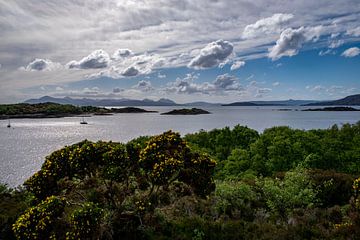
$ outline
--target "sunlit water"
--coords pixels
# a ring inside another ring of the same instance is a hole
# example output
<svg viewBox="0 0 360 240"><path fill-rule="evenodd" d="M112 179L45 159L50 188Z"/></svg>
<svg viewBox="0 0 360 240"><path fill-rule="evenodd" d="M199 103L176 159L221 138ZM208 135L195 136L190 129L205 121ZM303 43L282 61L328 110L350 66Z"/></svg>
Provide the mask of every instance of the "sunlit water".
<svg viewBox="0 0 360 240"><path fill-rule="evenodd" d="M208 115L182 116L159 115L175 107L143 107L149 110L158 110L159 113L121 114L109 116L95 116L86 118L88 125L80 125L80 118L34 119L15 119L11 121L12 128L7 128L7 120L0 121L0 182L6 183L10 186L16 186L20 184L40 168L46 156L56 149L87 139L94 141L101 140L108 140L125 142L142 135L154 135L171 129L183 134L195 132L201 129L208 130L228 126L232 127L238 124L247 126L261 132L267 128L284 125L299 129L305 129L328 128L334 124L355 123L360 120L360 112L312 112L294 111L300 107L294 107L293 111L278 111L277 109L285 107L201 107L213 113Z"/></svg>

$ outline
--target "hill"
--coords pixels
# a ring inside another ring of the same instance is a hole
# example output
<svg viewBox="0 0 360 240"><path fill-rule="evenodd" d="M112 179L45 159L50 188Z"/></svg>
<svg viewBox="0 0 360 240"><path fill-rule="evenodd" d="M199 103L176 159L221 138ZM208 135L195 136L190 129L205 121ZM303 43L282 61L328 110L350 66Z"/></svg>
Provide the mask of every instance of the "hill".
<svg viewBox="0 0 360 240"><path fill-rule="evenodd" d="M236 102L228 104L224 104L221 106L298 106L302 105L317 102L313 100L296 100L290 99L288 100L269 101L252 101L240 102Z"/></svg>
<svg viewBox="0 0 360 240"><path fill-rule="evenodd" d="M336 105L351 106L355 106L360 105L360 94L355 94L357 95L351 95L341 99L332 101L325 101L314 103L305 104L305 106L331 106Z"/></svg>
<svg viewBox="0 0 360 240"><path fill-rule="evenodd" d="M81 99L66 97L62 98L58 98L47 96L36 99L30 99L25 101L25 103L35 104L40 103L51 102L61 104L68 104L80 106L174 106L178 105L173 101L168 99L163 98L156 101L148 99L138 100L122 98L123 99L99 99L81 98Z"/></svg>

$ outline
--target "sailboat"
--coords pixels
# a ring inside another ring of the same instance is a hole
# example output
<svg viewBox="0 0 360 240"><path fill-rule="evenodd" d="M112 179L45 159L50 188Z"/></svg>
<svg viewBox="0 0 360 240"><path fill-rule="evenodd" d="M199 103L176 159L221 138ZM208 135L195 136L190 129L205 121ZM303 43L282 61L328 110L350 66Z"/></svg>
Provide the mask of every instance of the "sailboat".
<svg viewBox="0 0 360 240"><path fill-rule="evenodd" d="M88 124L84 119L84 117L82 117L82 121L81 119L80 124Z"/></svg>
<svg viewBox="0 0 360 240"><path fill-rule="evenodd" d="M7 128L11 128L10 120L8 120L8 123Z"/></svg>

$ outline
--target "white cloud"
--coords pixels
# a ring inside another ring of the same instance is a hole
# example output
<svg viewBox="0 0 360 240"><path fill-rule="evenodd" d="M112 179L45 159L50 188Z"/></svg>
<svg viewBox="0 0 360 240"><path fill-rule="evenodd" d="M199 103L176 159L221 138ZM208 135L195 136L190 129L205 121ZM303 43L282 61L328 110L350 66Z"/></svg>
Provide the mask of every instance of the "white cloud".
<svg viewBox="0 0 360 240"><path fill-rule="evenodd" d="M233 51L233 44L227 41L222 40L218 40L210 43L200 50L200 52L196 57L192 59L188 65L188 67L198 69L202 69L214 67L218 65L222 62L226 60L226 59Z"/></svg>
<svg viewBox="0 0 360 240"><path fill-rule="evenodd" d="M159 78L166 78L166 75L165 74L161 74L160 71L157 76Z"/></svg>
<svg viewBox="0 0 360 240"><path fill-rule="evenodd" d="M58 86L54 89L57 91L62 91L65 90L61 87Z"/></svg>
<svg viewBox="0 0 360 240"><path fill-rule="evenodd" d="M31 62L24 68L22 68L23 70L28 71L48 71L57 70L63 67L60 65L62 64L53 62L51 60L47 59L41 59L37 58Z"/></svg>
<svg viewBox="0 0 360 240"><path fill-rule="evenodd" d="M329 54L333 55L337 53L332 49L328 49L326 50L322 50L319 52L319 56L320 56L331 55Z"/></svg>
<svg viewBox="0 0 360 240"><path fill-rule="evenodd" d="M198 83L193 82L198 79L198 76L193 74L187 74L185 78L177 78L175 82L168 83L167 87L165 90L166 92L182 94L192 94L199 93L197 94L215 95L219 95L225 94L229 92L240 92L244 90L236 77L228 74L218 75L212 83L208 82Z"/></svg>
<svg viewBox="0 0 360 240"><path fill-rule="evenodd" d="M289 14L278 13L271 16L272 17L264 18L259 20L253 24L247 25L244 30L242 36L243 38L248 39L259 37L263 37L265 35L273 34L279 32L284 25L289 22L289 20L295 17L291 14Z"/></svg>
<svg viewBox="0 0 360 240"><path fill-rule="evenodd" d="M329 48L333 49L336 48L337 48L345 43L345 41L341 39L340 40L332 41L329 46Z"/></svg>
<svg viewBox="0 0 360 240"><path fill-rule="evenodd" d="M243 61L235 61L231 66L230 70L232 71L240 68L245 65L245 62Z"/></svg>
<svg viewBox="0 0 360 240"><path fill-rule="evenodd" d="M315 27L308 27L310 28L301 27L297 29L288 28L281 33L280 38L276 41L276 45L269 49L269 53L268 55L272 60L276 60L284 56L289 56L289 57L293 56L297 54L299 50L305 42L313 40L316 41L320 37L322 30L322 26L317 26Z"/></svg>
<svg viewBox="0 0 360 240"><path fill-rule="evenodd" d="M108 53L101 49L94 51L90 54L79 61L74 60L69 62L67 65L70 69L74 68L81 69L93 69L104 68L108 67L108 66L110 62L111 61Z"/></svg>
<svg viewBox="0 0 360 240"><path fill-rule="evenodd" d="M97 73L89 75L88 78L96 78L101 76L105 76L114 78L131 77L142 75L150 74L153 70L161 67L166 63L166 59L157 54L150 54L144 53L146 54L142 54L130 56L126 58L111 61L109 67Z"/></svg>
<svg viewBox="0 0 360 240"><path fill-rule="evenodd" d="M360 49L357 47L354 47L350 48L344 51L341 55L342 56L349 58L357 56L360 54Z"/></svg>
<svg viewBox="0 0 360 240"><path fill-rule="evenodd" d="M275 82L271 85L275 87L276 87L280 85L280 82Z"/></svg>
<svg viewBox="0 0 360 240"><path fill-rule="evenodd" d="M136 89L144 92L148 92L154 90L150 81L142 80L140 80L137 84L132 87L134 89Z"/></svg>
<svg viewBox="0 0 360 240"><path fill-rule="evenodd" d="M128 57L134 55L134 53L129 49L117 49L112 56L113 59L117 60Z"/></svg>
<svg viewBox="0 0 360 240"><path fill-rule="evenodd" d="M311 92L318 92L326 90L327 89L323 86L321 85L318 85L314 86L306 86L306 90L307 89Z"/></svg>
<svg viewBox="0 0 360 240"><path fill-rule="evenodd" d="M347 30L346 33L348 35L350 35L356 37L360 37L360 26L357 27L352 29Z"/></svg>
<svg viewBox="0 0 360 240"><path fill-rule="evenodd" d="M264 94L269 93L273 90L269 88L260 88L258 89L257 90L258 95L259 94Z"/></svg>
<svg viewBox="0 0 360 240"><path fill-rule="evenodd" d="M126 77L130 77L137 76L139 73L139 71L135 66L131 66L127 68L120 74Z"/></svg>
<svg viewBox="0 0 360 240"><path fill-rule="evenodd" d="M224 75L219 75L213 83L216 89L220 90L229 91L238 91L243 89L239 83L237 77L227 74L222 74Z"/></svg>

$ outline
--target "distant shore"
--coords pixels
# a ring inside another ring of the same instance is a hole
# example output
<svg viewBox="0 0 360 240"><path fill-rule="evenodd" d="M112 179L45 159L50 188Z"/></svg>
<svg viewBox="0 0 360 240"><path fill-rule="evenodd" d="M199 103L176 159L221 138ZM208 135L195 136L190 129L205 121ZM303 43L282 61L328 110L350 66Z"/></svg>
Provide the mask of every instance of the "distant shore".
<svg viewBox="0 0 360 240"><path fill-rule="evenodd" d="M116 108L105 108L88 106L84 106L80 107L71 105L65 105L54 103L27 104L22 103L23 104L16 104L0 105L0 120L9 119L14 119L29 118L33 119L40 118L53 118L76 117L80 117L96 115L111 115L119 113L152 113L158 111L151 111L139 108L132 107Z"/></svg>

